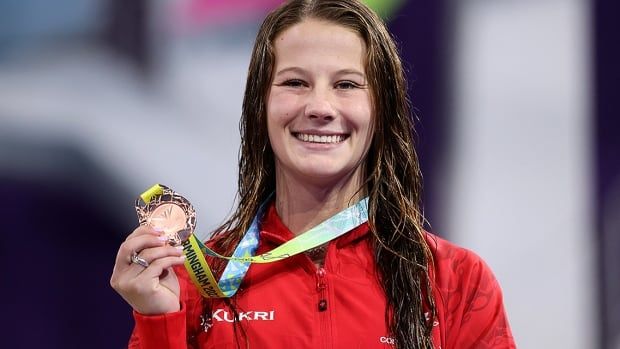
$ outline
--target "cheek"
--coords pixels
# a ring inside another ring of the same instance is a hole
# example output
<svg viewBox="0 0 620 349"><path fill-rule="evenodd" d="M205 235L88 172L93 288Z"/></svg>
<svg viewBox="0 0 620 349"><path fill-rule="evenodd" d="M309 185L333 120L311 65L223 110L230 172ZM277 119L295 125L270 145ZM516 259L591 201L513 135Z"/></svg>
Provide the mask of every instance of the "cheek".
<svg viewBox="0 0 620 349"><path fill-rule="evenodd" d="M267 130L269 143L274 153L278 153L283 141L282 138L282 129L278 121L274 119L268 115L267 120Z"/></svg>
<svg viewBox="0 0 620 349"><path fill-rule="evenodd" d="M267 126L269 141L277 158L283 145L285 128L290 120L288 115L292 114L288 110L284 98L281 96L270 94L267 103Z"/></svg>
<svg viewBox="0 0 620 349"><path fill-rule="evenodd" d="M273 126L280 124L283 124L290 120L294 115L294 111L295 105L293 100L289 97L279 94L273 94L269 96L267 107L267 113L268 123L273 124Z"/></svg>
<svg viewBox="0 0 620 349"><path fill-rule="evenodd" d="M353 121L358 129L361 133L368 133L372 132L374 120L374 113L370 107L362 104L358 106L353 114L355 116Z"/></svg>
<svg viewBox="0 0 620 349"><path fill-rule="evenodd" d="M358 114L359 116L356 121L358 129L360 133L360 140L363 145L364 153L366 153L370 147L373 138L375 126L375 120L376 116L373 110L366 108Z"/></svg>
<svg viewBox="0 0 620 349"><path fill-rule="evenodd" d="M348 102L349 107L352 107L350 115L353 117L353 121L357 126L360 131L364 131L369 130L373 128L374 110L369 91L365 91L365 93L358 95L353 99Z"/></svg>

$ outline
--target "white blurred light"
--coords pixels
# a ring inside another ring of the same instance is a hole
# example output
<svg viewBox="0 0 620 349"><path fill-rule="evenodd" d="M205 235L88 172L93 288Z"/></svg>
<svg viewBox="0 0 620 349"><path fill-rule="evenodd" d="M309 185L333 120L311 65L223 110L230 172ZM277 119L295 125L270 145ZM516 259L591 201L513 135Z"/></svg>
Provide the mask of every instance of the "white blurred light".
<svg viewBox="0 0 620 349"><path fill-rule="evenodd" d="M590 133L589 10L586 1L473 1L458 1L456 14L454 76L452 113L454 138L449 170L450 184L443 201L449 218L448 234L457 242L476 251L489 263L503 287L507 309L517 344L524 348L590 348L594 346L595 280L593 250L596 233L593 229Z"/></svg>

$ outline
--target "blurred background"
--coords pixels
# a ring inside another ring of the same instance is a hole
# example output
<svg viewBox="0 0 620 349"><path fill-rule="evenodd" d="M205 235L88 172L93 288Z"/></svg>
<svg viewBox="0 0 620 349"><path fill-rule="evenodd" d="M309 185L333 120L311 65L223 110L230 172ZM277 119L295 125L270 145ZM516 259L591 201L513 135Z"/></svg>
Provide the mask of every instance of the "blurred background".
<svg viewBox="0 0 620 349"><path fill-rule="evenodd" d="M130 308L108 285L118 245L137 224L132 201L145 189L158 181L189 197L198 211L198 234L204 237L227 216L234 204L239 140L238 123L251 46L262 17L281 2L277 0L56 0L0 0L0 198L0 258L5 276L0 290L3 312L0 328L5 348L124 348L133 325ZM620 4L613 0L582 0L377 0L366 2L384 16L399 43L409 76L411 97L418 119L419 148L425 179L425 209L432 231L477 252L490 264L503 288L506 307L519 348L620 348L620 135L619 23Z"/></svg>

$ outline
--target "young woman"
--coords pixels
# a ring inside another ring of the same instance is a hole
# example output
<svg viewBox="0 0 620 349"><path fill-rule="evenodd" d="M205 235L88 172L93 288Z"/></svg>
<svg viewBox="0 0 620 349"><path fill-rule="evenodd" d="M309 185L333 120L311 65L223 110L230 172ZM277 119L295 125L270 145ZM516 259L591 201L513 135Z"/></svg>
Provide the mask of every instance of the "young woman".
<svg viewBox="0 0 620 349"><path fill-rule="evenodd" d="M266 253L367 197L368 220L325 245L270 264L252 264L238 292L231 298L203 298L183 267L182 251L167 245L158 232L141 225L121 244L110 284L133 307L136 324L129 348L458 348L515 348L504 310L500 288L486 264L472 252L462 249L424 231L420 200L421 177L413 140L413 124L408 104L406 82L397 50L384 24L370 9L355 0L292 0L269 14L258 32L249 69L242 114L242 139L239 175L239 206L230 220L214 233L210 246L230 256L251 225L261 203L267 202L266 211L260 219L258 254ZM130 263L130 256L135 250L145 263ZM210 259L217 266L223 263Z"/></svg>

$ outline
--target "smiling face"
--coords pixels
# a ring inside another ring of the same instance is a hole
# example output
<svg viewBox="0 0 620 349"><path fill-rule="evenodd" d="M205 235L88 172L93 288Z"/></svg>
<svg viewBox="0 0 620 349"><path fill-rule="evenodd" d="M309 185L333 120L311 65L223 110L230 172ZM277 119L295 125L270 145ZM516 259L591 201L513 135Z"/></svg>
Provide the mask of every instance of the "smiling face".
<svg viewBox="0 0 620 349"><path fill-rule="evenodd" d="M274 40L275 64L273 71L273 79L267 99L267 122L269 138L275 157L276 174L279 181L293 179L298 182L326 186L347 182L357 185L361 183L363 163L372 139L373 108L364 66L365 44L362 38L352 30L330 22L311 19L306 19L280 33Z"/></svg>

